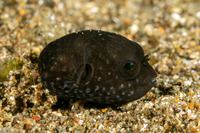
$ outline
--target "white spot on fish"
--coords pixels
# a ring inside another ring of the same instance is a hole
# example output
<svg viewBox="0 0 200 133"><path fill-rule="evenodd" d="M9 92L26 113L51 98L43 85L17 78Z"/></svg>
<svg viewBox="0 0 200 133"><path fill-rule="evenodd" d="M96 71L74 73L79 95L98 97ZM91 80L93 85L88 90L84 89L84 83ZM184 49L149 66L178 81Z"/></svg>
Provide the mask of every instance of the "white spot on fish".
<svg viewBox="0 0 200 133"><path fill-rule="evenodd" d="M128 83L128 87L130 88L131 87L131 83Z"/></svg>
<svg viewBox="0 0 200 133"><path fill-rule="evenodd" d="M45 88L47 86L47 82L46 81L43 81L44 83Z"/></svg>
<svg viewBox="0 0 200 133"><path fill-rule="evenodd" d="M55 67L53 66L51 66L50 69L50 71L53 71Z"/></svg>
<svg viewBox="0 0 200 133"><path fill-rule="evenodd" d="M111 72L109 70L108 75L111 75Z"/></svg>
<svg viewBox="0 0 200 133"><path fill-rule="evenodd" d="M110 92L107 92L107 95L110 95Z"/></svg>
<svg viewBox="0 0 200 133"><path fill-rule="evenodd" d="M116 89L113 87L110 88L111 92L112 91Z"/></svg>
<svg viewBox="0 0 200 133"><path fill-rule="evenodd" d="M62 66L62 72L66 72L67 70L68 69L64 66L63 68Z"/></svg>
<svg viewBox="0 0 200 133"><path fill-rule="evenodd" d="M99 78L96 80L101 81L101 77L97 77Z"/></svg>
<svg viewBox="0 0 200 133"><path fill-rule="evenodd" d="M123 89L124 88L124 84L121 84L119 88L119 89Z"/></svg>
<svg viewBox="0 0 200 133"><path fill-rule="evenodd" d="M69 90L65 90L65 93L69 93Z"/></svg>
<svg viewBox="0 0 200 133"><path fill-rule="evenodd" d="M96 86L95 89L95 91L99 90L99 86Z"/></svg>
<svg viewBox="0 0 200 133"><path fill-rule="evenodd" d="M130 91L130 92L127 96L129 97L133 95L134 93L134 91Z"/></svg>
<svg viewBox="0 0 200 133"><path fill-rule="evenodd" d="M136 83L139 83L139 79L137 77L136 79Z"/></svg>
<svg viewBox="0 0 200 133"><path fill-rule="evenodd" d="M108 64L111 62L107 59L106 62Z"/></svg>
<svg viewBox="0 0 200 133"><path fill-rule="evenodd" d="M59 81L62 79L60 77L56 77L56 80Z"/></svg>
<svg viewBox="0 0 200 133"><path fill-rule="evenodd" d="M86 93L90 93L90 88L86 88L85 92L86 90Z"/></svg>

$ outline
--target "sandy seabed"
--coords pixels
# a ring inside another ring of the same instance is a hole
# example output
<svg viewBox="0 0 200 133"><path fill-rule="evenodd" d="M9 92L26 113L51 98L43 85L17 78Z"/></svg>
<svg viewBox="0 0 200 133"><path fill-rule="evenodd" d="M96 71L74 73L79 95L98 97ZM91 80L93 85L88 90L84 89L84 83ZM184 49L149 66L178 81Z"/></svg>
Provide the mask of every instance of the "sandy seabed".
<svg viewBox="0 0 200 133"><path fill-rule="evenodd" d="M174 132L195 133L200 133L200 7L200 1L196 0L125 0L121 1L111 0L65 0L1 0L0 3L0 132L20 132L66 133L70 132L79 133L85 132L100 133L133 133L137 132L154 133L160 132L170 133ZM37 70L37 63L39 55L42 50L49 42L69 33L87 29L91 29L108 31L120 34L131 40L138 42L143 48L146 54L150 55L151 59L149 62L154 68L158 74L157 81L157 85L150 90L145 96L140 99L121 106L100 108L92 106L88 107L82 101L70 102L66 105L55 96L50 94L48 90L43 87Z"/></svg>

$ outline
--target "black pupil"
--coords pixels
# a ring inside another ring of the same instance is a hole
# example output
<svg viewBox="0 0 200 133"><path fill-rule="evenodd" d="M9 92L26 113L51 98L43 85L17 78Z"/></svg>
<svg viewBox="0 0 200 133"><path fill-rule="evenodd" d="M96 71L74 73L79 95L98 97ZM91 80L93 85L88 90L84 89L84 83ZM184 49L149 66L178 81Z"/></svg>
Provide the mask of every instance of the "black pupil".
<svg viewBox="0 0 200 133"><path fill-rule="evenodd" d="M124 69L128 71L133 70L135 67L134 63L130 62L129 62L125 64L124 65Z"/></svg>

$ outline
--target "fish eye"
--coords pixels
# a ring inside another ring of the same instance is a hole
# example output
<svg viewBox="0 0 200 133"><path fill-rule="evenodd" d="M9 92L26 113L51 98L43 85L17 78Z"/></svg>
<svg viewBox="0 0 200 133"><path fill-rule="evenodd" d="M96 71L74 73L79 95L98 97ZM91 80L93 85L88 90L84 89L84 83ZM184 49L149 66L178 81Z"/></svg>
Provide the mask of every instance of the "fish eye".
<svg viewBox="0 0 200 133"><path fill-rule="evenodd" d="M129 60L125 61L120 64L119 71L121 75L127 78L131 78L135 77L135 76L137 72L138 66L137 67L137 62L132 60Z"/></svg>

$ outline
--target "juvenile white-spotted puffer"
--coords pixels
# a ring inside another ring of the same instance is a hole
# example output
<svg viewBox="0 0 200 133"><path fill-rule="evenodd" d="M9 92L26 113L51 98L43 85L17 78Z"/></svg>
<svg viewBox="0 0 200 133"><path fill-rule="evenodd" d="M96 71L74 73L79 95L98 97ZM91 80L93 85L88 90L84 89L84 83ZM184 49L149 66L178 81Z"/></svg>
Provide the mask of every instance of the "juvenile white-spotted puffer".
<svg viewBox="0 0 200 133"><path fill-rule="evenodd" d="M45 87L48 88L51 93L63 98L88 101L95 103L106 104L123 104L140 98L146 94L156 83L155 79L157 75L153 68L148 64L148 56L145 56L143 50L140 45L135 42L129 40L118 34L103 31L93 30L87 30L66 35L48 44L40 54L38 65L39 74Z"/></svg>

